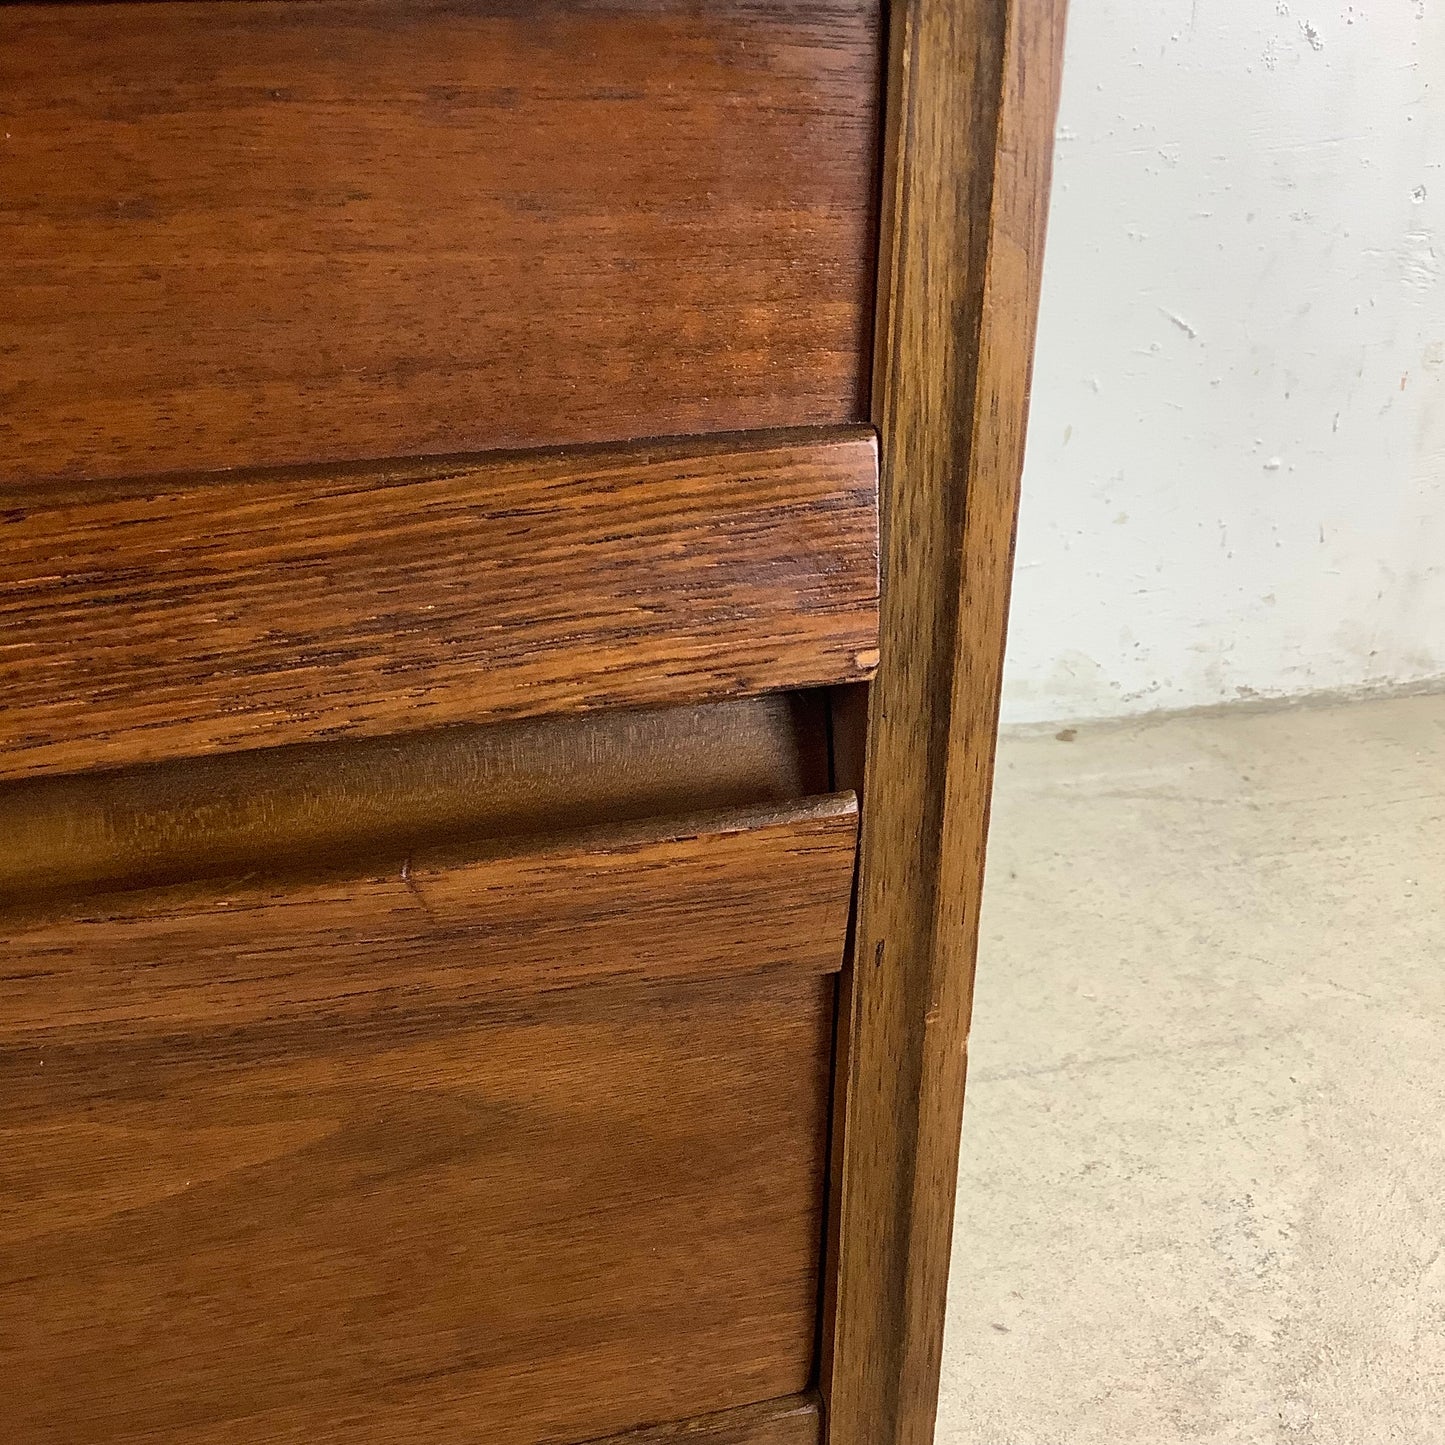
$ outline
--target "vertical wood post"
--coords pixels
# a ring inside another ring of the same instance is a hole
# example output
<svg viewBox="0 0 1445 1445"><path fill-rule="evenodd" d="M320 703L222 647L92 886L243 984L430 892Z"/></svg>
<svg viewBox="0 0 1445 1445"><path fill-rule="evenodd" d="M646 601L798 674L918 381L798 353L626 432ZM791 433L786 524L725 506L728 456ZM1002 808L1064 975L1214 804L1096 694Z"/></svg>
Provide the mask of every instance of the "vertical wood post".
<svg viewBox="0 0 1445 1445"><path fill-rule="evenodd" d="M874 414L881 438L883 502L882 662L870 698L856 948L844 991L835 1219L838 1269L825 1334L824 1387L831 1445L930 1445L934 1426L993 755L1063 35L1064 0L892 0Z"/></svg>

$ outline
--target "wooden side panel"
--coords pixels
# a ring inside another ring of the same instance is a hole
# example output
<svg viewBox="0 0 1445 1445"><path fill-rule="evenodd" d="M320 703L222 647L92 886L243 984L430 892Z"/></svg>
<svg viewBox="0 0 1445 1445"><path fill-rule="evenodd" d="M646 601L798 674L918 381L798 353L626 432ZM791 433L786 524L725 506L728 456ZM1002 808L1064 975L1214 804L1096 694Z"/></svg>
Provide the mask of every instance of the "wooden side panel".
<svg viewBox="0 0 1445 1445"><path fill-rule="evenodd" d="M579 1441L803 1390L812 1372L834 977L787 973L689 986L573 990L499 1014L403 1008L364 1027L326 1028L306 1021L72 1042L61 1031L40 1044L0 1047L0 1372L9 1445L232 1445L239 1440L277 1445L471 1445ZM721 1438L793 1441L779 1433Z"/></svg>
<svg viewBox="0 0 1445 1445"><path fill-rule="evenodd" d="M841 1144L836 1295L824 1374L830 1445L932 1445L934 1432L973 979L1013 544L1063 42L1065 0L901 0L891 8L888 135L875 412L881 435L884 591L879 674L871 685L855 948L843 985L843 1112L834 1127Z"/></svg>
<svg viewBox="0 0 1445 1445"><path fill-rule="evenodd" d="M5 334L0 349L0 476L40 482L863 421L867 408L879 69L878 0L534 0L256 0L200 3L0 5L0 251L5 267Z"/></svg>
<svg viewBox="0 0 1445 1445"><path fill-rule="evenodd" d="M509 456L483 462L375 467L320 474L141 485L99 493L63 490L0 497L0 777L131 764L164 757L558 712L697 701L867 677L876 662L877 589L876 445L869 431Z"/></svg>
<svg viewBox="0 0 1445 1445"><path fill-rule="evenodd" d="M222 891L207 883L85 900L55 918L0 920L6 942L0 960L0 1044L122 1028L129 1039L179 1029L253 1028L277 1022L370 1017L378 1008L452 1010L586 984L717 977L780 968L820 975L841 968L856 839L856 802L850 793L776 809L738 810L715 816L507 850L473 861L401 857L381 876L267 884L249 881Z"/></svg>

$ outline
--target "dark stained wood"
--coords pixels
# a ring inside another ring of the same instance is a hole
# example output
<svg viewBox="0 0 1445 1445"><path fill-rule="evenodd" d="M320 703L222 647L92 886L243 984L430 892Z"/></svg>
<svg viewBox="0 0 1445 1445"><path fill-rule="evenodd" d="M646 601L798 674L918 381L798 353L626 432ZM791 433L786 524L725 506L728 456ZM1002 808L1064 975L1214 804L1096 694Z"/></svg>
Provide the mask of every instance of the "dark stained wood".
<svg viewBox="0 0 1445 1445"><path fill-rule="evenodd" d="M717 977L781 968L817 974L841 969L856 840L856 803L851 793L786 805L571 835L547 844L497 844L478 857L399 857L385 873L368 876L187 885L86 899L52 916L10 918L0 961L0 1044L124 1026L128 1037L185 1029L252 1028L269 1022L368 1017L378 1010L465 1009L489 999L526 997L587 984Z"/></svg>
<svg viewBox="0 0 1445 1445"><path fill-rule="evenodd" d="M827 712L827 726L832 786L838 790L851 790L862 794L865 774L869 685L860 683L830 688L824 695Z"/></svg>
<svg viewBox="0 0 1445 1445"><path fill-rule="evenodd" d="M495 457L486 461L392 465L263 478L134 484L97 494L60 488L0 498L0 777L127 765L173 756L586 709L683 703L867 677L877 660L876 445L862 430Z"/></svg>
<svg viewBox="0 0 1445 1445"><path fill-rule="evenodd" d="M363 739L219 755L116 772L30 779L0 787L0 907L42 903L95 892L256 873L289 874L316 868L390 866L399 857L445 846L789 800L830 790L823 713L816 694L775 694L730 702L638 712L606 712L478 726L460 726L399 738Z"/></svg>
<svg viewBox="0 0 1445 1445"><path fill-rule="evenodd" d="M0 1047L5 1149L0 1154L0 1341L7 1445L217 1445L319 1442L522 1445L593 1438L802 1391L812 1371L834 977L786 973L679 987L585 988L533 999L503 1016L414 1005L351 1028L305 1021L77 1039L55 1030L41 1045ZM795 1445L807 1431L779 1428L694 1438Z"/></svg>
<svg viewBox="0 0 1445 1445"><path fill-rule="evenodd" d="M677 1422L627 1432L590 1445L822 1445L822 1419L816 1392L803 1394Z"/></svg>
<svg viewBox="0 0 1445 1445"><path fill-rule="evenodd" d="M863 421L866 416L880 67L877 0L470 0L261 0L202 3L0 5L0 250L5 270L4 340L0 348L0 477L39 482Z"/></svg>
<svg viewBox="0 0 1445 1445"><path fill-rule="evenodd" d="M871 687L855 951L843 984L844 1110L833 1126L841 1146L836 1294L823 1365L830 1445L928 1445L933 1439L976 942L1005 626L1063 35L1064 0L898 0L891 13L889 100L875 415L881 433L884 588L880 672Z"/></svg>
<svg viewBox="0 0 1445 1445"><path fill-rule="evenodd" d="M840 977L839 1006L835 1020L834 1067L831 1098L829 1168L825 1229L823 1284L819 1324L819 1378L824 1400L832 1375L841 1235L841 1210L843 1161L842 1132L845 1126L848 1082L849 1032L851 1025L851 957L855 946L853 932L856 916L857 870L855 866L855 890L850 909L849 934L845 949L845 967ZM861 683L828 689L824 695L828 718L829 782L832 789L852 792L862 804L865 795L870 683Z"/></svg>

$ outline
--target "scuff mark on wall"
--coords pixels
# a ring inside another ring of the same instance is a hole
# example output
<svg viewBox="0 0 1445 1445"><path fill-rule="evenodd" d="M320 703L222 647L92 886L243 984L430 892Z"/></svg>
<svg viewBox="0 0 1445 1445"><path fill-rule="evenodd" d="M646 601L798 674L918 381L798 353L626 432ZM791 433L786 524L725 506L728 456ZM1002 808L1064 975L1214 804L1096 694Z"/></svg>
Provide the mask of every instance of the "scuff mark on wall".
<svg viewBox="0 0 1445 1445"><path fill-rule="evenodd" d="M1407 285L1421 289L1431 289L1440 278L1440 259L1435 247L1433 235L1424 229L1406 232L1398 250L1402 278Z"/></svg>
<svg viewBox="0 0 1445 1445"><path fill-rule="evenodd" d="M1198 339L1198 330L1176 313L1162 307L1158 308L1161 314L1191 339Z"/></svg>

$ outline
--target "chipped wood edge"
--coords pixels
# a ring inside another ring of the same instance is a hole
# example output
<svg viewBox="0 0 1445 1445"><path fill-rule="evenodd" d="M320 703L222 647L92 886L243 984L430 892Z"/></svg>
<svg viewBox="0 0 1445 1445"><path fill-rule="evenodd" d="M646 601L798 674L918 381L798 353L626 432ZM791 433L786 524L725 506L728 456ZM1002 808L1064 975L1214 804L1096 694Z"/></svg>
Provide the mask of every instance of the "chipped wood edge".
<svg viewBox="0 0 1445 1445"><path fill-rule="evenodd" d="M1065 0L895 0L891 18L874 410L881 437L883 582L881 666L870 693L855 951L841 994L832 1220L834 1269L824 1325L822 1380L830 1445L930 1445L934 1431L975 956L1005 632L1063 39Z"/></svg>

